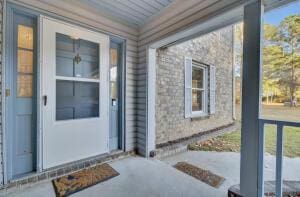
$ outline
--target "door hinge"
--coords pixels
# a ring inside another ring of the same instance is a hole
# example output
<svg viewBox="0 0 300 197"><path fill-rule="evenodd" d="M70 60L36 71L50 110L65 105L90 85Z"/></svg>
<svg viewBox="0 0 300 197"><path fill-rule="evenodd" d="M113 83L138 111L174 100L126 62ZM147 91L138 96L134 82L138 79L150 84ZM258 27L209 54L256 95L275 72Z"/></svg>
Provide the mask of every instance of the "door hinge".
<svg viewBox="0 0 300 197"><path fill-rule="evenodd" d="M5 92L5 96L8 97L10 96L10 89L6 89Z"/></svg>

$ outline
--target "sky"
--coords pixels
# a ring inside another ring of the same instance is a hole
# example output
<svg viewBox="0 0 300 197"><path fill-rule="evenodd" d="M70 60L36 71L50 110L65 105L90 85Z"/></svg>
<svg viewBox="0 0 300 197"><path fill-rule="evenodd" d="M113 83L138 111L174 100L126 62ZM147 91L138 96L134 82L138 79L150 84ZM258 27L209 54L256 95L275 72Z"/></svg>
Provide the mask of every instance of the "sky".
<svg viewBox="0 0 300 197"><path fill-rule="evenodd" d="M298 0L298 1L291 3L287 5L271 11L266 13L265 14L264 19L264 23L270 23L268 24L278 25L285 17L289 15L300 14L300 1Z"/></svg>

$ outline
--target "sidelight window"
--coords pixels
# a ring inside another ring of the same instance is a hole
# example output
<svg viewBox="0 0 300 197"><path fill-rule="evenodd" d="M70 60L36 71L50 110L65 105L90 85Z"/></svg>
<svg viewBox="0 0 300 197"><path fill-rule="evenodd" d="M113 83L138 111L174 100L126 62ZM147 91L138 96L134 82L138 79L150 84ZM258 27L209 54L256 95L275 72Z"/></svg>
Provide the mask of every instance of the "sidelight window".
<svg viewBox="0 0 300 197"><path fill-rule="evenodd" d="M33 93L33 55L34 51L33 44L34 46L33 39L33 28L22 25L18 25L17 46L17 96L20 97L32 97Z"/></svg>

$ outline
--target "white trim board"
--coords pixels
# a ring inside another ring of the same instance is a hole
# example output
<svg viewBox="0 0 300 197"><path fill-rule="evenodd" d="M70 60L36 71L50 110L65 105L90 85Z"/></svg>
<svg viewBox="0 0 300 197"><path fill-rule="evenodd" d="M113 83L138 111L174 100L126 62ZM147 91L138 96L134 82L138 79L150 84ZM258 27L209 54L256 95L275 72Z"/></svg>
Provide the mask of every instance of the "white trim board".
<svg viewBox="0 0 300 197"><path fill-rule="evenodd" d="M1 119L2 123L2 157L0 160L2 160L2 164L1 168L3 177L0 177L0 185L4 185L8 183L7 170L7 153L6 130L7 132L6 125L6 95L2 93L1 95L2 103L1 101L2 115ZM6 67L7 61L5 57L6 55L6 45L8 44L6 39L7 35L7 27L6 23L7 17L7 3L5 0L3 4L2 23L2 40L3 38L2 47L2 54L1 58L2 66L2 70L1 77L2 81L2 85L1 89L4 93L6 89Z"/></svg>
<svg viewBox="0 0 300 197"><path fill-rule="evenodd" d="M146 95L147 101L147 118L146 125L147 123L146 130L146 154L147 158L149 156L151 151L155 150L156 129L155 124L156 124L155 113L156 92L156 49L154 48L148 48L147 51L147 63L148 67L147 84L147 97Z"/></svg>
<svg viewBox="0 0 300 197"><path fill-rule="evenodd" d="M218 13L214 16L207 18L202 21L198 21L198 23L179 32L173 34L169 36L163 38L148 45L153 48L157 48L174 45L195 38L213 31L235 23L239 22L243 20L243 12L244 6L256 1L254 0L250 0L243 3L234 8L224 9L222 13ZM270 11L284 5L285 5L298 0L272 0L265 5L265 12Z"/></svg>

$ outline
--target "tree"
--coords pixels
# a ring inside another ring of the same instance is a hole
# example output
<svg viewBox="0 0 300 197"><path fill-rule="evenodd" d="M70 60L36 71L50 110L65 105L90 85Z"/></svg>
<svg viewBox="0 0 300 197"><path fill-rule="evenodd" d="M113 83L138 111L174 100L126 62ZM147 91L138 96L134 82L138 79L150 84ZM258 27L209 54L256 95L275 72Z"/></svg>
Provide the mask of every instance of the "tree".
<svg viewBox="0 0 300 197"><path fill-rule="evenodd" d="M292 15L287 17L280 23L278 27L272 25L266 24L264 27L264 54L263 58L264 66L264 86L277 85L285 92L290 100L296 92L300 85L300 15Z"/></svg>
<svg viewBox="0 0 300 197"><path fill-rule="evenodd" d="M280 81L285 73L284 73L282 65L285 63L285 60L282 48L280 46L276 45L270 45L263 48L263 72L264 70L263 79L263 87L265 98L266 96L267 103L271 102L272 104L274 95L281 95L280 85Z"/></svg>
<svg viewBox="0 0 300 197"><path fill-rule="evenodd" d="M264 24L263 57L263 85L264 95L267 101L273 101L274 95L280 96L280 101L290 101L293 95L300 93L300 21L300 14L288 16L282 20L280 24L277 26L269 24ZM242 63L243 27L243 23L235 25L234 38L234 63L236 70L236 75L237 83L240 78L240 72Z"/></svg>
<svg viewBox="0 0 300 197"><path fill-rule="evenodd" d="M234 26L234 59L235 77L235 91L236 95L235 102L238 104L240 104L241 96L241 73L242 59L243 41L243 23L239 23Z"/></svg>

